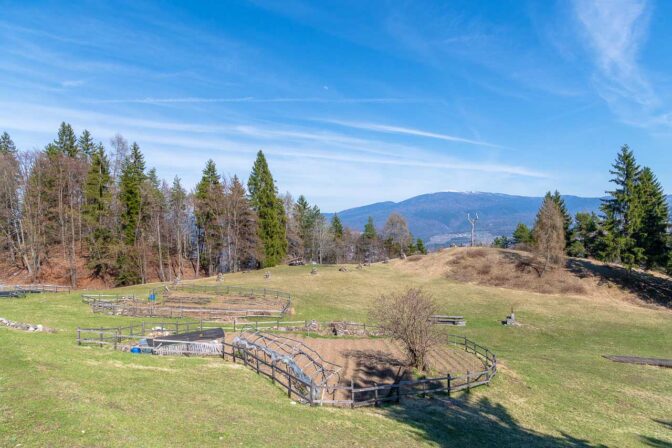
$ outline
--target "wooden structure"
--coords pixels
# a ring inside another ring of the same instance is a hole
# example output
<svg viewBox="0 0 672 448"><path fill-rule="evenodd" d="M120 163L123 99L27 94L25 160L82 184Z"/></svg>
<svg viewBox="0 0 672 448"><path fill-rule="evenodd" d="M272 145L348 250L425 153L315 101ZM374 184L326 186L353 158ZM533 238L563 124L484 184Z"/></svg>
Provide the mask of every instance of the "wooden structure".
<svg viewBox="0 0 672 448"><path fill-rule="evenodd" d="M70 287L66 286L43 284L28 284L24 285L12 285L0 286L0 297L22 297L28 294L50 293L67 292L71 291Z"/></svg>
<svg viewBox="0 0 672 448"><path fill-rule="evenodd" d="M441 325L445 325L464 326L466 325L466 321L463 316L436 315L432 315L430 318L430 322L434 324Z"/></svg>
<svg viewBox="0 0 672 448"><path fill-rule="evenodd" d="M362 387L356 386L352 380L349 385L329 380L338 378L337 366L328 364L316 353L300 349L307 357L301 356L296 364L310 367L298 373L291 363L282 362L280 357L274 355L293 350L296 345L287 342L287 338L271 337L278 342L258 344L228 343L225 338L208 341L185 341L173 336L182 330L188 332L224 327L217 324L202 322L135 323L127 327L77 329L77 344L113 347L118 350L127 350L129 343L137 344L142 339L147 339L150 333L160 331L163 335L154 337L154 347L147 346L147 352L159 355L217 356L236 362L240 362L257 373L267 377L287 391L288 397L309 405L351 407L376 406L388 402L398 402L407 396L445 394L449 396L453 393L489 384L497 372L497 358L491 351L464 336L448 335L448 343L476 356L483 361L483 370L415 380L407 380ZM317 373L316 377L327 380L312 380L312 375L305 375L306 371ZM287 343L286 349L277 349ZM262 348L276 347L270 351ZM284 328L277 323L276 329Z"/></svg>
<svg viewBox="0 0 672 448"><path fill-rule="evenodd" d="M282 318L287 312L291 305L291 294L273 289L265 288L254 288L226 285L199 285L182 284L163 288L163 301L158 303L137 300L135 296L83 294L82 300L89 303L94 313L140 317L179 318L192 318L210 320L222 320L260 318ZM244 305L228 303L224 303L219 306L204 306L204 302L208 302L212 299L225 296L245 297L258 300L252 300ZM184 293L184 297L167 296L169 295Z"/></svg>

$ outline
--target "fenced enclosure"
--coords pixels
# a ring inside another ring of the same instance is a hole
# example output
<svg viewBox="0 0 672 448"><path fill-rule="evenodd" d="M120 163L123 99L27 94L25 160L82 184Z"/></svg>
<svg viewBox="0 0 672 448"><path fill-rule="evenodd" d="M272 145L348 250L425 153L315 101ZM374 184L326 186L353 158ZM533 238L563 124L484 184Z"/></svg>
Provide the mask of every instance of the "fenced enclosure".
<svg viewBox="0 0 672 448"><path fill-rule="evenodd" d="M128 326L123 327L91 328L77 328L77 345L91 345L101 347L110 347L116 350L128 351L134 346L139 346L143 352L162 355L222 356L224 331L219 325L202 321L198 322L175 322L132 323Z"/></svg>
<svg viewBox="0 0 672 448"><path fill-rule="evenodd" d="M242 363L259 374L267 377L287 391L287 396L305 404L349 407L376 406L388 402L398 402L405 397L421 395L443 394L449 396L453 393L489 384L497 372L497 357L488 349L462 335L448 335L447 343L477 357L482 363L482 369L443 375L430 378L412 379L369 385L358 385L352 380L341 378L340 366L323 359L321 355L299 341L255 330L248 324L241 334L243 338L227 339L225 332L232 328L231 324L226 325L210 322L175 322L134 323L124 327L102 328L77 328L77 344L112 348L126 351L144 341L142 352L159 355L216 356ZM257 322L258 326L268 325L267 329L284 330L289 322L272 321L267 323ZM297 324L315 321L292 321ZM215 334L213 330L222 331Z"/></svg>
<svg viewBox="0 0 672 448"><path fill-rule="evenodd" d="M94 313L140 317L189 318L212 320L231 320L237 318L282 318L291 306L291 294L269 288L254 288L226 285L177 285L170 287L166 286L159 291L159 301L142 301L133 296L90 294L82 294L82 300L90 304Z"/></svg>
<svg viewBox="0 0 672 448"><path fill-rule="evenodd" d="M0 297L24 297L28 294L51 293L66 292L70 292L71 288L67 286L44 284L27 284L23 285L8 285L0 286Z"/></svg>

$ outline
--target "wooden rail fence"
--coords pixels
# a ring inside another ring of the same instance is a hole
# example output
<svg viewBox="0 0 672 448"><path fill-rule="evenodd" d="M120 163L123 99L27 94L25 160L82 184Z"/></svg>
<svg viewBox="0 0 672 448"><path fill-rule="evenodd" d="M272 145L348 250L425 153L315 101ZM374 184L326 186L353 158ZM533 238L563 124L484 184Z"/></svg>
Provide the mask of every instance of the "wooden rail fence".
<svg viewBox="0 0 672 448"><path fill-rule="evenodd" d="M400 381L393 383L375 384L371 386L358 386L351 380L350 384L320 385L298 378L285 364L272 359L264 352L243 349L225 341L225 339L207 342L199 341L187 342L177 339L171 340L170 335L152 337L157 346L150 350L153 353L163 355L219 356L225 359L230 358L234 363L241 362L258 374L266 376L286 390L289 397L310 405L325 405L347 407L377 406L387 402L398 402L405 397L443 393L449 396L453 393L489 384L497 372L497 357L489 349L469 339L465 336L450 334L447 342L475 355L483 361L484 368L478 371L462 373L458 375L449 374L439 377ZM174 333L186 332L216 328L228 330L235 328L235 324L224 325L202 321L194 322L175 322L146 323L142 322L124 327L104 328L77 328L77 344L83 344L112 347L118 349L122 343L132 341L136 343L148 337L148 333L157 330ZM305 324L311 321L272 321L268 322L257 322L257 329L274 329L290 328L289 324Z"/></svg>
<svg viewBox="0 0 672 448"><path fill-rule="evenodd" d="M30 293L44 293L51 292L55 293L62 292L70 292L71 288L67 286L44 284L27 284L25 285L10 285L0 286L0 293L7 293L8 296L12 292L24 295Z"/></svg>

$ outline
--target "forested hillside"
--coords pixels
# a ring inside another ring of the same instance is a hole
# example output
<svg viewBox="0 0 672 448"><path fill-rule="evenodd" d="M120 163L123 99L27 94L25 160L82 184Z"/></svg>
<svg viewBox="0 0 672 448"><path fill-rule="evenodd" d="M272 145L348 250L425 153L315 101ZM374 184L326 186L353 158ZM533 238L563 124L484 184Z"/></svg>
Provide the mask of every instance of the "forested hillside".
<svg viewBox="0 0 672 448"><path fill-rule="evenodd" d="M213 160L206 161L201 179L192 191L187 190L177 175L170 181L159 178L155 169L147 167L141 148L118 134L106 147L85 130L78 136L69 124L62 123L55 139L40 151L20 151L6 132L0 138L0 251L2 255L0 281L21 282L45 281L69 284L74 287L100 284L122 286L157 280L163 281L273 266L293 258L319 262L360 262L373 261L404 252L425 251L422 242L412 239L403 216L394 215L380 236L372 224L361 232L344 227L336 215L328 221L316 205L311 205L303 195L294 200L290 193L280 194L264 154L259 150L246 183L236 175L229 178L220 175Z"/></svg>

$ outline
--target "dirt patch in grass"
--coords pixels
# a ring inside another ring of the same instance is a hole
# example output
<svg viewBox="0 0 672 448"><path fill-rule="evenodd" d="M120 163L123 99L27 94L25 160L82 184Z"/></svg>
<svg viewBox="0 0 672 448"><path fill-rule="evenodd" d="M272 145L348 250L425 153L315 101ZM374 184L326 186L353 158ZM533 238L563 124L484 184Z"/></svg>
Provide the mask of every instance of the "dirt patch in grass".
<svg viewBox="0 0 672 448"><path fill-rule="evenodd" d="M356 387L362 388L380 384L396 383L403 380L410 380L414 378L414 370L409 364L403 349L398 342L388 338L316 338L293 334L288 336L292 339L301 342L318 353L324 360L342 367L339 372L328 384L335 385L350 386L352 381ZM434 348L430 354L429 364L431 370L426 374L431 377L446 376L449 372L454 376L463 375L468 372L478 372L485 369L483 361L473 354L469 353L458 347L443 344ZM226 340L233 340L235 334L229 333ZM336 398L349 399L348 395Z"/></svg>

